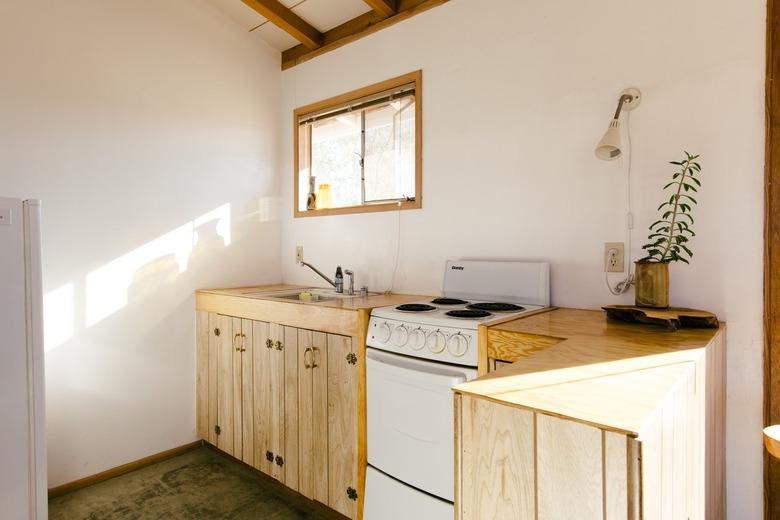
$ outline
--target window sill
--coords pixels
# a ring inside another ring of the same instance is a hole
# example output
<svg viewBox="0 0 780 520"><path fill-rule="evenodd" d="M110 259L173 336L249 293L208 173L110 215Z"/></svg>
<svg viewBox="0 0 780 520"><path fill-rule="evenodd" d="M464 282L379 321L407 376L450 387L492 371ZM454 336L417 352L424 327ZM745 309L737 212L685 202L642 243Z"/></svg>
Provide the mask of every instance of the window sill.
<svg viewBox="0 0 780 520"><path fill-rule="evenodd" d="M395 202L357 206L321 209L302 211L296 209L294 212L294 218L325 216L366 213L405 210L422 209L422 202L418 196L417 200L400 202L400 208L398 203Z"/></svg>

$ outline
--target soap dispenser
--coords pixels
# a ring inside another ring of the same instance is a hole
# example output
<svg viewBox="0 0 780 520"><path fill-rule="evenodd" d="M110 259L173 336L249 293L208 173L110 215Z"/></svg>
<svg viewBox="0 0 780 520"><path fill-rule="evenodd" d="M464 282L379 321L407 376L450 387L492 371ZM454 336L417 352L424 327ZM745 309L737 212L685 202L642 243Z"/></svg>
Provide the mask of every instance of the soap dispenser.
<svg viewBox="0 0 780 520"><path fill-rule="evenodd" d="M336 272L335 275L335 289L337 293L343 293L343 274L341 266L337 266Z"/></svg>

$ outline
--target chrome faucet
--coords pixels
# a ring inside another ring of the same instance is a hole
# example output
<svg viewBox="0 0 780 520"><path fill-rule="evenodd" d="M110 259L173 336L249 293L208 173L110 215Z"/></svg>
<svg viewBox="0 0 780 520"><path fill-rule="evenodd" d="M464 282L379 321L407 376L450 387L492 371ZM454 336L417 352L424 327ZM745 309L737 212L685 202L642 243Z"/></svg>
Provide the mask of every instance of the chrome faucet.
<svg viewBox="0 0 780 520"><path fill-rule="evenodd" d="M315 267L301 259L298 264L309 268L330 284L334 288L337 293L344 293L342 269L339 265L337 268L335 277L335 281L331 279ZM354 295L354 272L348 269L343 271L349 278L349 284L348 295Z"/></svg>
<svg viewBox="0 0 780 520"><path fill-rule="evenodd" d="M312 265L302 260L299 261L301 266L308 267L325 280L337 290L338 293L344 291L339 291L336 283Z"/></svg>

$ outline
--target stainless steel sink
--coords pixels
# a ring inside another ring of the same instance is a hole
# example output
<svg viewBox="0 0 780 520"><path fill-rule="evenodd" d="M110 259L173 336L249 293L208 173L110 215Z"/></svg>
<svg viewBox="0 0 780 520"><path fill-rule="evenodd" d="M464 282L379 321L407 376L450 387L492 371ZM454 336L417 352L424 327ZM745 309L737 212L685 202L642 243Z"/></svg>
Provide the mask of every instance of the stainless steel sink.
<svg viewBox="0 0 780 520"><path fill-rule="evenodd" d="M351 295L340 293L330 290L318 288L299 288L301 289L290 290L264 291L258 291L242 293L243 296L248 296L252 297L276 299L291 301L316 302L322 302L340 299L348 299L358 297L361 295ZM311 299L301 299L300 294L307 292L311 294Z"/></svg>

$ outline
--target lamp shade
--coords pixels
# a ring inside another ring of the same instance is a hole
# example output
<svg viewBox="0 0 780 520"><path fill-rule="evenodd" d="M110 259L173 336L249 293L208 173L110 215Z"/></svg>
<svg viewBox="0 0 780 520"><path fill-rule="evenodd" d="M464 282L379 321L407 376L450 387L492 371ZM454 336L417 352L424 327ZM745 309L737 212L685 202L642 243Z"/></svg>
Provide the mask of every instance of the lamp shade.
<svg viewBox="0 0 780 520"><path fill-rule="evenodd" d="M595 154L597 158L607 161L611 161L619 158L622 154L622 142L620 132L620 125L618 119L613 119L610 124L609 127L595 149Z"/></svg>

